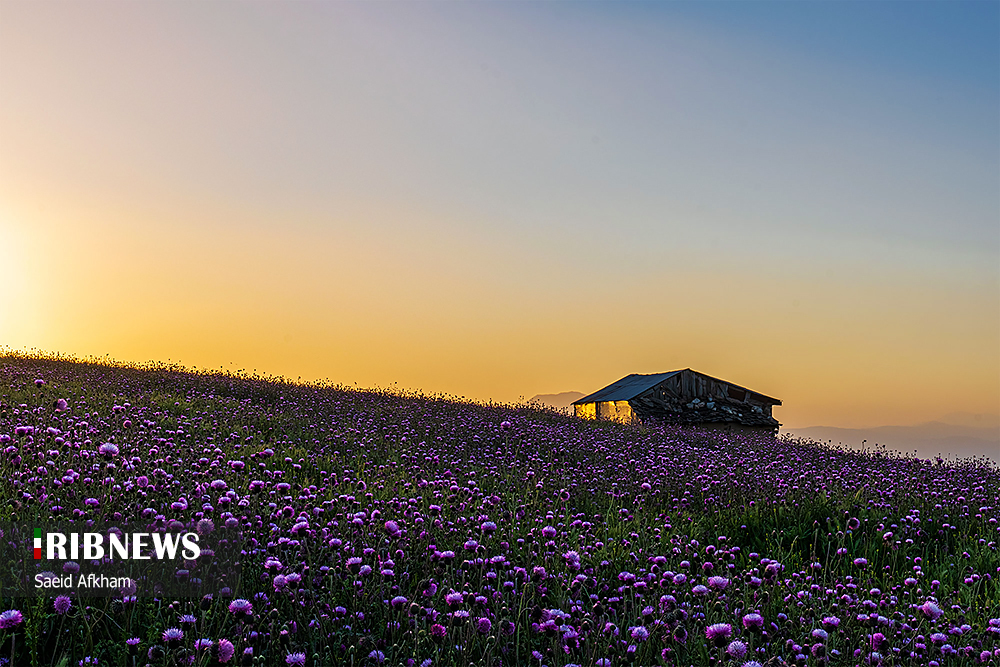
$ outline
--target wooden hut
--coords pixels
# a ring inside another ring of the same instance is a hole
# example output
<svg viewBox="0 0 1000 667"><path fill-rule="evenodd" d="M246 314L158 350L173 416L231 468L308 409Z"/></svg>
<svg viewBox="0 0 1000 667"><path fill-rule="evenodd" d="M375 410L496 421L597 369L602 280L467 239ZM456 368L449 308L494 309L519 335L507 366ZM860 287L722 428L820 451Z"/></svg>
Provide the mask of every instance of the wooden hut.
<svg viewBox="0 0 1000 667"><path fill-rule="evenodd" d="M635 421L672 423L733 432L758 432L776 433L780 424L772 415L772 406L781 405L781 401L732 383L688 369L645 375L632 374L574 402L574 415L583 418L609 420L627 423Z"/></svg>

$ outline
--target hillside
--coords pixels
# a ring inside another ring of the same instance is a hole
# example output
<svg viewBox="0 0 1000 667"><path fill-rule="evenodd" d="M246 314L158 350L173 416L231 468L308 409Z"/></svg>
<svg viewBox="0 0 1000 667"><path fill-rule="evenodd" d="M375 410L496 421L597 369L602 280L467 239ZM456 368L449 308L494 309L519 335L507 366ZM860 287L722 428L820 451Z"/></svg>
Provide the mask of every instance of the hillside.
<svg viewBox="0 0 1000 667"><path fill-rule="evenodd" d="M272 379L11 356L0 358L0 439L3 445L0 502L8 525L46 526L59 520L156 532L190 530L240 545L235 565L203 558L176 564L185 579L199 579L212 597L158 597L151 580L97 601L45 591L43 600L3 597L0 655L13 655L15 664L98 658L102 664L128 664L131 651L153 664L252 664L589 665L917 664L970 664L1000 649L1000 586L996 580L1000 470L980 460L948 465L766 438L714 437L697 431L589 422L526 406L485 406L424 396L351 391L334 386L293 384ZM25 568L57 570L66 564L32 560L24 549ZM221 567L231 573L221 586L205 573Z"/></svg>

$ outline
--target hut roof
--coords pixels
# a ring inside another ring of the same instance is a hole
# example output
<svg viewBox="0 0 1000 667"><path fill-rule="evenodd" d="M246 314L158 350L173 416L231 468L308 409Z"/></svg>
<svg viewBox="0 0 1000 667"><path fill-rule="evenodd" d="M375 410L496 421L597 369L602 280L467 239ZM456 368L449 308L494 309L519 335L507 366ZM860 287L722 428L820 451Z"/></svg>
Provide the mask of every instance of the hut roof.
<svg viewBox="0 0 1000 667"><path fill-rule="evenodd" d="M582 398L574 402L573 405L594 402L619 401L625 401L633 399L641 394L682 371L673 371L665 373L644 375L638 374L632 374L625 377L600 390Z"/></svg>
<svg viewBox="0 0 1000 667"><path fill-rule="evenodd" d="M688 372L697 374L728 385L736 389L740 389L755 396L758 400L775 405L781 405L781 401L727 381L687 369L655 374L631 374L597 391L574 402L573 405L587 403L613 401L626 401L634 399L664 381L680 373Z"/></svg>

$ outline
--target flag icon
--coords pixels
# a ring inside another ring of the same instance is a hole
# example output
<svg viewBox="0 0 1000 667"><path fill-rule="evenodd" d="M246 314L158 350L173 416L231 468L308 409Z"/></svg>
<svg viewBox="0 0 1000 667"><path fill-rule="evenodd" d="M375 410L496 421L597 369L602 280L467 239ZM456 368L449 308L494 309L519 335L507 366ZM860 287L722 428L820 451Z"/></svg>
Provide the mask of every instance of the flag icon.
<svg viewBox="0 0 1000 667"><path fill-rule="evenodd" d="M42 558L42 547L41 528L34 528L34 559L38 560Z"/></svg>

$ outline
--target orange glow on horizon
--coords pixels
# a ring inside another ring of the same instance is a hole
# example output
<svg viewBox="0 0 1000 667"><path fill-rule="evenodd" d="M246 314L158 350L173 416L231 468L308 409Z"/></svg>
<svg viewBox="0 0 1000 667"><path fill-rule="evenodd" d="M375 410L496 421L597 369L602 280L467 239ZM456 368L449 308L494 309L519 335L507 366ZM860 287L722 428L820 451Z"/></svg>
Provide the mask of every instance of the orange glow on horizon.
<svg viewBox="0 0 1000 667"><path fill-rule="evenodd" d="M154 236L122 223L85 219L63 212L72 224L36 217L20 231L15 264L41 279L21 281L3 312L34 306L4 320L4 342L11 346L137 361L172 360L190 367L257 370L282 376L363 386L397 387L482 400L516 401L540 393L574 390L589 393L625 375L689 367L782 399L774 414L784 425L832 424L851 427L929 421L951 411L992 413L998 401L996 348L990 355L994 315L978 307L989 295L989 287L958 299L946 285L935 288L916 277L859 278L855 282L795 281L792 276L762 276L753 280L719 272L701 274L697 292L661 294L655 285L678 284L689 268L652 274L624 295L610 286L595 285L587 296L575 290L542 290L531 285L546 280L544 264L513 286L500 286L489 265L502 260L510 247L483 254L479 273L448 255L458 249L439 248L436 254L408 253L403 242L373 246L361 237L323 232L284 233L267 229L245 230L235 239L225 230L192 225ZM703 302L724 300L738 281L747 292L771 295L766 299L730 303L727 308L705 309ZM920 291L921 299L904 309L907 290ZM798 300L794 313L782 314L788 303ZM902 307L894 311L882 306L893 299Z"/></svg>

